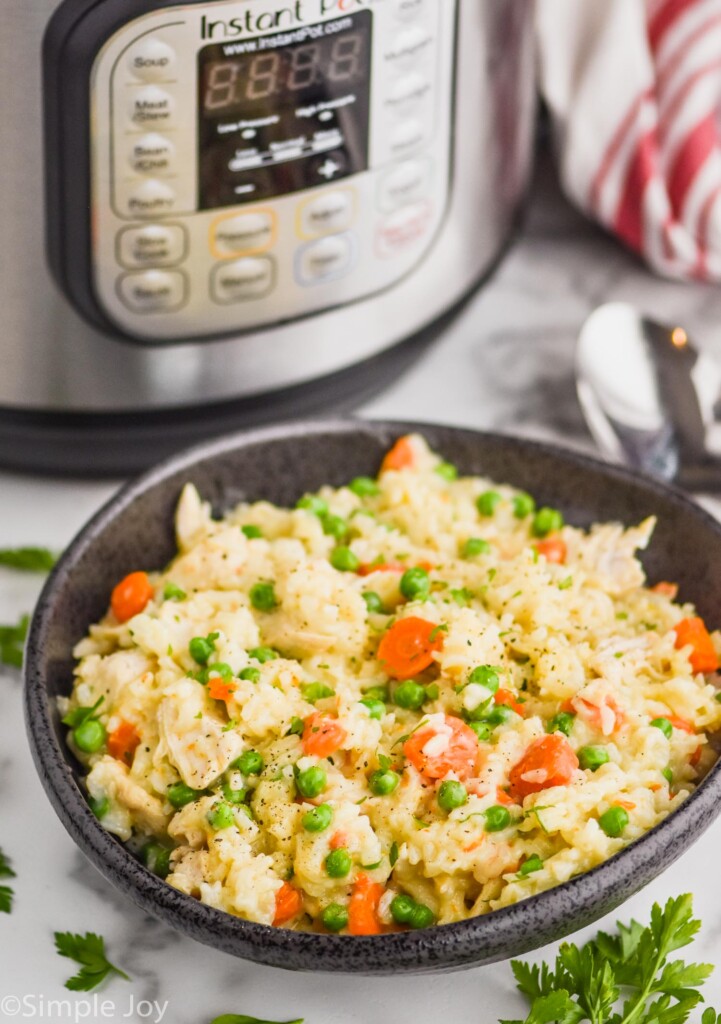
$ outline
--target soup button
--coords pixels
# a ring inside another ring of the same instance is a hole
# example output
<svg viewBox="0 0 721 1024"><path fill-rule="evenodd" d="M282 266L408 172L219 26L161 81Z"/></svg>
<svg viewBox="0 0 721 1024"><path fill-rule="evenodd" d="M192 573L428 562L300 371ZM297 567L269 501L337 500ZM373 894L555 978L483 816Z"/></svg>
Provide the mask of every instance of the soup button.
<svg viewBox="0 0 721 1024"><path fill-rule="evenodd" d="M211 277L211 296L216 303L226 304L262 298L272 291L275 278L275 262L269 257L245 257L238 260L222 263L213 269Z"/></svg>

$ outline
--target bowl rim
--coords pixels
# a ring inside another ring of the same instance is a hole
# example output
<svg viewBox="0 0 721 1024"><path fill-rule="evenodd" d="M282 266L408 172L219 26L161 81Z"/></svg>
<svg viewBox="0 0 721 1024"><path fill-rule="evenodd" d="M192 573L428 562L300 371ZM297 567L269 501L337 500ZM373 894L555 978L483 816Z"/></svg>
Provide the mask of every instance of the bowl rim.
<svg viewBox="0 0 721 1024"><path fill-rule="evenodd" d="M530 918L559 934L568 934L601 915L574 922L567 919L569 905L585 906L614 885L622 890L624 881L645 870L646 880L630 884L619 899L608 893L606 910L619 905L674 861L707 829L721 809L721 757L691 795L655 827L601 864L560 884L503 908L461 921L420 930L373 936L352 936L295 931L252 922L206 904L173 888L142 865L123 842L103 828L91 811L71 769L72 753L57 740L42 667L45 635L53 609L54 592L72 573L78 560L133 501L180 471L244 448L302 437L315 438L367 432L375 439L436 430L527 454L538 453L563 462L566 469L578 468L600 474L610 481L639 488L677 506L715 533L721 543L721 523L677 489L629 469L550 442L441 423L348 417L303 419L236 432L190 447L160 462L120 487L74 536L47 579L34 610L26 644L23 672L26 728L35 766L51 803L71 837L106 879L130 896L134 902L195 939L231 953L238 944L259 954L253 959L280 966L325 971L375 970L372 965L387 960L392 970L408 971L462 963L473 966L473 944L497 945L502 959L511 943L517 956L539 947L530 932L519 942L519 931L527 930ZM680 834L691 835L665 865L653 874L654 847L667 845ZM709 805L711 812L699 817L697 804ZM279 961L280 954L289 958L287 965Z"/></svg>

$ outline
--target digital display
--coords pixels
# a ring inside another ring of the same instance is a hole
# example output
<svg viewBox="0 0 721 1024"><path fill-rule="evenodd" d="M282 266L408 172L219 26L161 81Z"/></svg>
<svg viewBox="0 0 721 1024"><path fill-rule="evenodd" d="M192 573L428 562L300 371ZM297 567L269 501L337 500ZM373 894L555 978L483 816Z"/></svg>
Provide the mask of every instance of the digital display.
<svg viewBox="0 0 721 1024"><path fill-rule="evenodd" d="M204 209L252 202L326 184L368 168L369 100L371 69L372 13L364 11L332 21L244 41L209 45L199 53L199 190L199 207Z"/></svg>

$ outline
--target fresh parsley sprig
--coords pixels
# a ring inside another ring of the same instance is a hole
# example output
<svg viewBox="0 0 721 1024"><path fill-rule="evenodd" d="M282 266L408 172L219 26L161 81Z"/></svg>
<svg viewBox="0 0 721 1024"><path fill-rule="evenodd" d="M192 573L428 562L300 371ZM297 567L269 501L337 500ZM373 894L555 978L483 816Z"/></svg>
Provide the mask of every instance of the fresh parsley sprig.
<svg viewBox="0 0 721 1024"><path fill-rule="evenodd" d="M15 625L0 625L0 663L17 668L22 667L23 649L29 626L29 615L23 615Z"/></svg>
<svg viewBox="0 0 721 1024"><path fill-rule="evenodd" d="M14 891L11 886L4 884L0 884L0 912L9 913L12 911L12 903L14 895ZM17 875L10 865L9 859L0 849L0 878L13 878Z"/></svg>
<svg viewBox="0 0 721 1024"><path fill-rule="evenodd" d="M669 961L669 955L693 942L701 923L693 917L692 896L684 895L667 901L664 908L654 905L649 926L645 928L633 920L629 926L619 924L617 935L602 933L582 947L569 943L562 944L552 969L548 964L532 965L513 960L512 967L518 988L530 1002L530 1012L525 1021L502 1021L503 1024L683 1024L703 998L699 990L713 970L713 965ZM702 1014L702 1024L718 1024L716 1012L709 1008Z"/></svg>
<svg viewBox="0 0 721 1024"><path fill-rule="evenodd" d="M49 572L54 566L58 557L48 549L43 547L28 546L9 549L0 549L0 565L22 571L44 573Z"/></svg>
<svg viewBox="0 0 721 1024"><path fill-rule="evenodd" d="M278 1024L278 1022L272 1022L245 1015L231 1014L224 1014L214 1019L210 1024ZM288 1024L304 1024L304 1019L301 1018L287 1023Z"/></svg>
<svg viewBox="0 0 721 1024"><path fill-rule="evenodd" d="M66 988L73 991L90 991L99 985L111 974L115 974L126 980L130 980L127 974L111 963L106 957L104 939L96 934L87 932L84 936L67 932L54 932L56 950L60 955L73 960L82 966L77 974L68 979L65 984Z"/></svg>

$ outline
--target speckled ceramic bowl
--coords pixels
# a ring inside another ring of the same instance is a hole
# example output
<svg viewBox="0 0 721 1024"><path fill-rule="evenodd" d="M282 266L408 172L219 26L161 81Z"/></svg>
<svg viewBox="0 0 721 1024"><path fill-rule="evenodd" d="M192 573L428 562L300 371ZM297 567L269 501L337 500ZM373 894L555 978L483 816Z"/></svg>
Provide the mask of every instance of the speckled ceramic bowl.
<svg viewBox="0 0 721 1024"><path fill-rule="evenodd" d="M601 866L562 885L502 910L457 924L379 937L352 937L303 933L252 924L202 904L155 877L97 822L87 805L79 783L80 768L66 747L54 697L71 689L73 646L106 609L111 588L127 571L162 567L174 554L173 514L182 485L191 480L219 512L243 499L292 504L303 493L326 483L337 486L359 474L375 474L383 454L398 435L416 429L465 474L484 474L530 491L541 503L560 507L571 524L585 527L598 520L618 520L631 525L654 513L660 518L655 538L644 559L650 578L678 580L681 599L691 599L712 625L721 621L721 525L678 493L623 470L545 445L446 427L411 424L348 421L293 424L231 436L173 458L121 490L78 535L47 582L32 622L26 657L26 719L34 760L48 796L68 832L104 876L143 908L197 940L243 958L290 969L372 973L425 972L483 964L524 953L594 921L623 902L676 860L710 824L721 808L721 766L717 765L695 793L658 827Z"/></svg>

